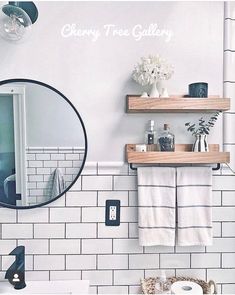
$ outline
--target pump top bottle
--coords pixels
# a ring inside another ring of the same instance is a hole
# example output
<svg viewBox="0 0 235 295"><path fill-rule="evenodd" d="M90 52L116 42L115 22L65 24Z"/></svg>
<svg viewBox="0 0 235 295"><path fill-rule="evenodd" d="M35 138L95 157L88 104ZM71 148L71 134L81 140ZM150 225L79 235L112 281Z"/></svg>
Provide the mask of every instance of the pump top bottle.
<svg viewBox="0 0 235 295"><path fill-rule="evenodd" d="M145 132L145 143L150 145L151 144L155 144L157 141L156 132L154 128L154 120L150 120L149 123L148 129Z"/></svg>

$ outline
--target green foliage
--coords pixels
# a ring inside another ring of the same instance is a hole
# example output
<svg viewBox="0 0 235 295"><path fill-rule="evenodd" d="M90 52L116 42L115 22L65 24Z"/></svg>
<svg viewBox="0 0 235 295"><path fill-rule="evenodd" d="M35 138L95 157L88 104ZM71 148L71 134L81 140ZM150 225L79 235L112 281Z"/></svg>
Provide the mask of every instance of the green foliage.
<svg viewBox="0 0 235 295"><path fill-rule="evenodd" d="M193 124L190 122L185 123L186 128L187 126L187 131L191 132L193 136L194 135L202 135L204 134L209 135L211 128L213 128L217 120L220 113L220 111L216 111L209 119L206 123L206 121L202 116L198 121L197 126L196 123L193 123Z"/></svg>

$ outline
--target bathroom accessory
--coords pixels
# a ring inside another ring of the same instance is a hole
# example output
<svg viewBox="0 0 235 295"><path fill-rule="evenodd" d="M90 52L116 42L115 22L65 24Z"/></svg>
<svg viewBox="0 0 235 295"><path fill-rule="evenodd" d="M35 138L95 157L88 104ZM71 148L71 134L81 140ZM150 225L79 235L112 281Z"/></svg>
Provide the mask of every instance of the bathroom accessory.
<svg viewBox="0 0 235 295"><path fill-rule="evenodd" d="M212 173L210 167L179 167L175 168L163 167L139 167L137 172L138 186L138 190L139 242L140 246L152 246L156 245L173 246L176 244L180 246L197 246L195 245L205 246L212 245ZM177 211L177 231L176 228L176 221L175 216ZM177 243L174 242L177 235Z"/></svg>
<svg viewBox="0 0 235 295"><path fill-rule="evenodd" d="M62 193L64 193L63 192L65 188L65 184L64 177L60 168L56 168L53 174L52 187L51 196L50 196L52 199L56 197Z"/></svg>
<svg viewBox="0 0 235 295"><path fill-rule="evenodd" d="M193 146L193 151L196 152L209 152L209 149L207 141L207 135L209 135L211 130L214 126L217 120L220 113L221 112L217 111L208 119L207 119L203 117L200 118L197 123L193 123L189 122L185 123L188 132L191 132L192 135L196 137L195 142Z"/></svg>
<svg viewBox="0 0 235 295"><path fill-rule="evenodd" d="M230 98L221 98L218 96L209 96L208 99L192 98L188 98L183 95L172 95L168 98L144 98L137 95L126 95L126 112L129 113L180 113L199 112L201 113L206 112L225 111L230 109Z"/></svg>
<svg viewBox="0 0 235 295"><path fill-rule="evenodd" d="M203 155L203 153L189 153L192 149L192 145L175 145L175 152L168 152L167 155L159 152L157 146L151 147L150 151L141 154L136 152L135 145L131 144L126 144L126 153L127 161L130 165L130 169L135 169L132 164L182 164L217 164L216 168L211 168L214 170L219 170L221 163L230 163L230 152L219 152L219 145L209 145L210 152ZM126 112L131 113L177 112L181 113L188 112L204 112L225 111L230 109L230 98L221 98L217 96L209 96L207 100L187 98L183 96L172 96L167 99L158 99L144 98L134 95L127 95L126 100Z"/></svg>
<svg viewBox="0 0 235 295"><path fill-rule="evenodd" d="M149 55L148 57L143 57L141 58L141 62L136 64L133 71L132 76L133 79L138 83L143 86L147 85L151 85L152 87L150 95L150 97L155 97L153 98L159 97L159 92L157 88L157 82L162 80L166 80L170 79L173 73L174 73L173 68L174 67L170 64L164 59L159 55L153 56Z"/></svg>
<svg viewBox="0 0 235 295"><path fill-rule="evenodd" d="M8 255L15 255L16 257L15 261L14 262L8 269L6 272L5 277L14 287L16 290L22 289L26 287L25 280L25 247L23 246L18 246Z"/></svg>
<svg viewBox="0 0 235 295"><path fill-rule="evenodd" d="M160 135L158 139L158 143L159 145L160 151L165 152L173 152L175 149L175 138L174 133L173 135L170 131L169 132L170 128L169 124L164 124L164 129L162 133Z"/></svg>
<svg viewBox="0 0 235 295"><path fill-rule="evenodd" d="M87 280L58 280L54 281L50 280L52 281L27 281L27 286L23 289L19 290L15 290L9 283L5 282L0 282L0 294L4 295L4 294L8 295L23 294L31 295L35 294L40 295L44 294L47 295L51 294L56 295L54 294L61 295L69 295L88 294L89 292L89 281Z"/></svg>
<svg viewBox="0 0 235 295"><path fill-rule="evenodd" d="M193 151L196 152L209 152L209 149L207 139L207 135L205 134L199 134L195 136L196 138L195 143L193 145Z"/></svg>
<svg viewBox="0 0 235 295"><path fill-rule="evenodd" d="M208 83L202 82L199 82L195 83L189 84L189 96L191 97L195 97L206 98L208 95Z"/></svg>
<svg viewBox="0 0 235 295"><path fill-rule="evenodd" d="M217 294L217 287L215 282L211 280L208 282L204 281L204 280L187 277L170 277L166 279L171 286L174 282L181 281L189 281L194 282L198 284L202 287L203 291L203 294ZM142 279L141 280L141 285L142 293L145 294L156 294L155 291L155 286L159 281L159 277L148 277L150 278Z"/></svg>
<svg viewBox="0 0 235 295"><path fill-rule="evenodd" d="M147 93L148 92L143 92L141 96L141 97L148 98L149 97Z"/></svg>
<svg viewBox="0 0 235 295"><path fill-rule="evenodd" d="M159 152L157 145L147 146L147 153L141 153L136 151L135 144L126 144L126 157L127 161L131 166L134 170L133 164L139 165L156 164L166 164L170 165L175 164L179 165L192 164L214 164L218 165L212 170L219 170L221 163L230 163L230 152L219 152L219 145L213 144L209 146L210 152L204 153L197 152L199 153L192 152L192 145L188 144L175 144L175 152Z"/></svg>
<svg viewBox="0 0 235 295"><path fill-rule="evenodd" d="M159 278L160 279L156 282L155 287L155 293L157 294L161 293L159 294L170 294L170 288L171 286L168 280L167 279L166 274L164 270L161 270Z"/></svg>
<svg viewBox="0 0 235 295"><path fill-rule="evenodd" d="M166 167L138 167L138 208L139 212L138 214L139 218L138 222L139 236L139 244L142 246L152 246L156 245L173 246L175 245L175 203L176 199L175 190L175 169Z"/></svg>
<svg viewBox="0 0 235 295"><path fill-rule="evenodd" d="M144 144L138 144L140 145L136 145L136 151L139 152L146 152L147 150L147 146Z"/></svg>
<svg viewBox="0 0 235 295"><path fill-rule="evenodd" d="M162 91L160 95L161 98L169 98L169 96L167 88L162 88Z"/></svg>
<svg viewBox="0 0 235 295"><path fill-rule="evenodd" d="M87 137L84 124L77 110L67 98L56 89L42 82L26 79L13 79L0 82L0 94L1 98L0 105L0 124L4 117L3 109L7 111L8 116L11 120L9 124L1 124L1 134L7 134L8 138L1 137L2 143L10 138L15 138L7 145L10 148L1 160L2 173L0 179L0 185L3 186L4 180L9 176L15 174L15 194L13 194L14 199L6 197L4 193L0 193L0 206L11 208L23 209L34 208L47 204L61 197L65 192L69 190L79 177L85 164L87 152ZM61 169L66 180L64 189L61 188L52 194L51 179L52 181L51 172L57 169ZM11 156L10 151L15 151L15 155ZM5 105L2 107L3 101Z"/></svg>
<svg viewBox="0 0 235 295"><path fill-rule="evenodd" d="M145 132L145 143L149 145L154 144L156 144L157 139L156 136L156 132L154 128L154 120L149 120L148 124L148 128Z"/></svg>
<svg viewBox="0 0 235 295"><path fill-rule="evenodd" d="M198 295L203 294L203 290L201 286L198 284L194 282L188 281L177 281L171 285L171 294L179 295L182 294L196 294Z"/></svg>
<svg viewBox="0 0 235 295"><path fill-rule="evenodd" d="M222 169L221 168L221 164L219 163L217 163L216 167L212 167L212 170L215 171ZM134 167L132 163L130 163L130 169L134 171L137 171L137 167Z"/></svg>
<svg viewBox="0 0 235 295"><path fill-rule="evenodd" d="M160 95L157 87L157 82L155 82L151 85L151 89L149 97L152 98L159 98Z"/></svg>
<svg viewBox="0 0 235 295"><path fill-rule="evenodd" d="M15 1L10 1L9 3L1 7L0 20L0 34L2 38L8 41L16 42L21 41L30 33L32 24L34 24L38 17L38 11L36 6L33 2Z"/></svg>
<svg viewBox="0 0 235 295"><path fill-rule="evenodd" d="M176 187L178 220L177 237L177 245L182 246L198 246L196 245L205 246L212 245L213 232L212 231L212 170L208 167L178 167L177 172Z"/></svg>

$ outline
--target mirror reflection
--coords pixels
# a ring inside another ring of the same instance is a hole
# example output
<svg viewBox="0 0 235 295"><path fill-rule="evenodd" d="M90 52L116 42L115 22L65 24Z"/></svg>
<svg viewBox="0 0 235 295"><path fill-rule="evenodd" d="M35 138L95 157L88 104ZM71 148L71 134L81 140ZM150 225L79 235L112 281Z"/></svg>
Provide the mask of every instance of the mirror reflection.
<svg viewBox="0 0 235 295"><path fill-rule="evenodd" d="M80 173L85 160L86 150L85 132L79 115L68 101L55 90L48 88L47 85L38 84L24 80L4 84L0 86L0 203L9 207L16 206L33 206L40 205L53 200L63 193L76 179Z"/></svg>

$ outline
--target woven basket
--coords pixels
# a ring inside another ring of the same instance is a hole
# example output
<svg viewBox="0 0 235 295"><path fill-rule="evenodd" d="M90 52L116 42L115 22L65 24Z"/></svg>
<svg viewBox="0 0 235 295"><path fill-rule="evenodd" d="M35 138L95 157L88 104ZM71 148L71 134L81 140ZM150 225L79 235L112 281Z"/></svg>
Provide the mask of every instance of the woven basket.
<svg viewBox="0 0 235 295"><path fill-rule="evenodd" d="M203 294L217 294L217 288L215 282L211 280L208 283L203 280L196 279L188 277L170 277L167 279L169 284L171 285L175 282L180 281L190 281L194 282L198 284L202 287L203 291ZM155 294L155 288L156 282L160 279L157 277L155 278L151 277L150 278L144 279L141 280L142 295L143 294Z"/></svg>

